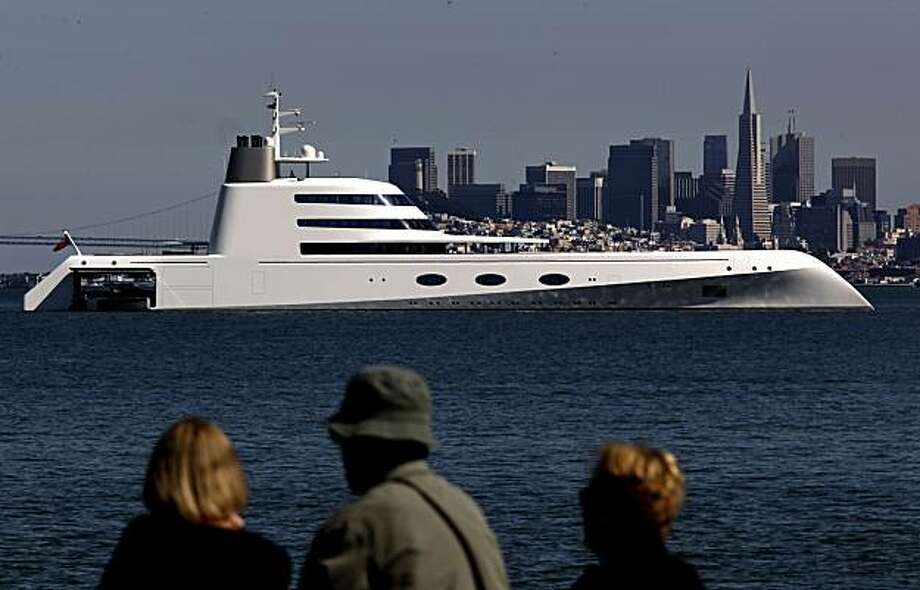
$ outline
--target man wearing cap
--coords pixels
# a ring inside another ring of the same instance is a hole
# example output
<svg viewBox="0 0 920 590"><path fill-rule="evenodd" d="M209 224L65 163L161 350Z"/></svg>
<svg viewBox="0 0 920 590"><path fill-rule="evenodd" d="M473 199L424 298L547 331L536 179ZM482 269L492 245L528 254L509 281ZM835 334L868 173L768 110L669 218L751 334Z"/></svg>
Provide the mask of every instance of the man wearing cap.
<svg viewBox="0 0 920 590"><path fill-rule="evenodd" d="M358 372L349 381L341 407L327 422L331 437L340 446L348 486L357 498L334 514L321 528L308 551L298 587L304 589L425 589L488 590L509 588L501 553L494 535L474 500L431 470L426 460L435 441L431 431L431 401L427 385L421 376L411 370L395 367L369 367Z"/></svg>

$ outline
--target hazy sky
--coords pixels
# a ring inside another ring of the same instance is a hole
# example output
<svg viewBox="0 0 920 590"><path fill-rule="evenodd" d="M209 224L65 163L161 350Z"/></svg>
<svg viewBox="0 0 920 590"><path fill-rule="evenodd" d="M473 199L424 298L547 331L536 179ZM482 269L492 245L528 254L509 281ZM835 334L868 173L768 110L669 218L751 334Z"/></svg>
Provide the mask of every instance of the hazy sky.
<svg viewBox="0 0 920 590"><path fill-rule="evenodd" d="M916 0L644 0L632 3L592 0L483 0L173 1L0 0L0 234L79 225L162 206L213 190L221 181L227 146L238 131L263 132L268 120L260 95L272 82L280 85L290 106L305 106L306 116L319 122L310 139L333 157L325 171L384 178L390 145L433 145L438 153L443 187L447 148L470 144L480 150L479 179L515 185L522 180L524 165L551 158L576 165L582 173L605 166L607 145L646 135L660 135L677 141L677 169L700 171L704 133L727 133L734 151L746 67L751 66L766 135L782 131L788 107L797 108L800 129L816 137L816 189L830 186L830 158L835 155L878 156L880 208L920 200L917 186L920 89L920 1ZM0 247L0 271L46 268L56 259L42 249Z"/></svg>

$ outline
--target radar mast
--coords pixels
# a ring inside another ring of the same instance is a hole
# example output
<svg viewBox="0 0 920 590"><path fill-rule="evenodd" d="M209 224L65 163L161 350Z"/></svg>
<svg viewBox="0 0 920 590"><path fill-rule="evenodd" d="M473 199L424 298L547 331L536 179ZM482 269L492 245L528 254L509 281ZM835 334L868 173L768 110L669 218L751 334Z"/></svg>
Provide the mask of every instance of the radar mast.
<svg viewBox="0 0 920 590"><path fill-rule="evenodd" d="M278 175L282 164L304 164L306 169L306 176L309 177L310 163L323 163L329 161L324 152L309 144L302 145L300 149L300 155L285 155L282 148L282 135L305 132L307 126L315 125L314 121L305 122L301 120L296 121L294 126L282 127L282 119L286 117L301 117L303 111L299 108L283 110L281 106L282 93L279 89L275 88L263 96L269 100L268 109L272 110L271 121L271 134L267 141L274 149L274 158Z"/></svg>

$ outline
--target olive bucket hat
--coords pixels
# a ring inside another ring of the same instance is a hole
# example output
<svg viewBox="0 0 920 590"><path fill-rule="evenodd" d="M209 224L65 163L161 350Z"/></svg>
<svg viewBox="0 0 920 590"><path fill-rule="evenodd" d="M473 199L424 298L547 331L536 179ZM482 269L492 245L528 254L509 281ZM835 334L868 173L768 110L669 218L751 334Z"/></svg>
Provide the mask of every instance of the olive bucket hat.
<svg viewBox="0 0 920 590"><path fill-rule="evenodd" d="M391 366L371 366L360 370L349 380L341 406L335 414L328 419L328 429L332 438L338 442L356 437L372 437L393 440L406 440L420 442L432 449L436 444L431 428L431 399L427 383L417 372L406 368Z"/></svg>

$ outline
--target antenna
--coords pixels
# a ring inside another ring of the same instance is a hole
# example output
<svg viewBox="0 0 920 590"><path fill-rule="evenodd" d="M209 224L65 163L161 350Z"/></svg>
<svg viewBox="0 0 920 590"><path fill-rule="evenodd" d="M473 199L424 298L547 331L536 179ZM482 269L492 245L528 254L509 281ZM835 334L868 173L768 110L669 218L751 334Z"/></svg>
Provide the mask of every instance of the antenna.
<svg viewBox="0 0 920 590"><path fill-rule="evenodd" d="M294 116L299 118L303 111L299 108L283 110L281 106L282 93L279 89L275 88L265 94L264 98L269 99L268 109L272 110L271 121L271 136L268 141L274 149L274 158L277 166L283 163L297 164L301 163L306 165L309 171L309 163L327 162L328 160L322 150L317 150L314 146L305 145L301 147L301 156L287 156L283 154L281 136L293 133L305 132L307 126L316 126L316 121L298 121L292 126L282 127L281 122L282 118Z"/></svg>
<svg viewBox="0 0 920 590"><path fill-rule="evenodd" d="M788 119L787 124L787 134L791 134L790 135L796 131L796 114L797 112L795 108L791 108L787 110Z"/></svg>

